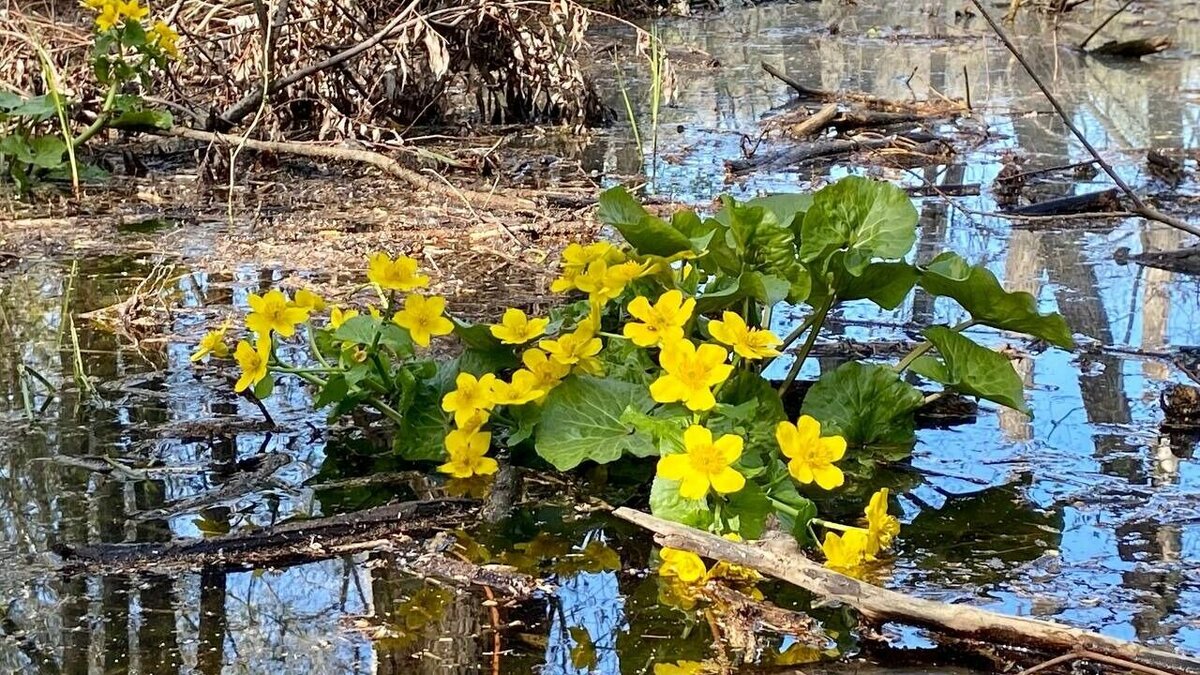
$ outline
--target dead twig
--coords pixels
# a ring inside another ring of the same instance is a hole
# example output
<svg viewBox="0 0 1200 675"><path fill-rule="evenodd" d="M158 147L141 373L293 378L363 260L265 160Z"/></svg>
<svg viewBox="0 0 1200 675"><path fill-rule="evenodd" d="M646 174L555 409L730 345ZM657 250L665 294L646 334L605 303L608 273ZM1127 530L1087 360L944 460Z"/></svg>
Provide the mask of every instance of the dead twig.
<svg viewBox="0 0 1200 675"><path fill-rule="evenodd" d="M1078 48L1080 51L1084 51L1088 43L1113 20L1137 0L1128 0L1113 12L1090 33L1080 44Z"/></svg>
<svg viewBox="0 0 1200 675"><path fill-rule="evenodd" d="M1065 125L1080 142L1100 167L1131 201L1135 207L1131 210L1144 218L1165 224L1200 237L1200 228L1175 217L1163 213L1146 204L1128 184L1099 153L1087 138L1074 123L1071 117L1037 74L1024 56L979 0L970 1L982 15L997 36L1031 78L1055 110Z"/></svg>

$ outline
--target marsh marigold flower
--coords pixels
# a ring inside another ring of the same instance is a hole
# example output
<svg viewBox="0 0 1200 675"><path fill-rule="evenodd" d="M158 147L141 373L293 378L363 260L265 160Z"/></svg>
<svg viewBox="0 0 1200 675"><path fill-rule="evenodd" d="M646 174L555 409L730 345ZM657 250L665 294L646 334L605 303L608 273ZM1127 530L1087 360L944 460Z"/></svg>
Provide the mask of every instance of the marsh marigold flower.
<svg viewBox="0 0 1200 675"><path fill-rule="evenodd" d="M438 471L450 475L455 478L469 478L475 475L487 475L495 473L498 469L498 464L495 459L485 456L490 446L491 434L487 432L460 430L450 431L445 438L445 444L449 457L449 461L438 467Z"/></svg>
<svg viewBox="0 0 1200 675"><path fill-rule="evenodd" d="M531 348L522 353L522 362L526 369L537 377L539 388L549 391L570 373L570 365L562 363L552 358L543 350L536 348Z"/></svg>
<svg viewBox="0 0 1200 675"><path fill-rule="evenodd" d="M601 261L608 265L619 264L624 261L624 255L618 248L607 242L598 242L585 246L574 243L567 246L561 255L562 265L561 276L551 283L551 292L563 293L577 288L576 282L579 276L585 273L592 262Z"/></svg>
<svg viewBox="0 0 1200 675"><path fill-rule="evenodd" d="M799 482L805 484L816 482L822 489L831 490L845 483L842 471L833 464L843 458L847 447L845 439L841 436L821 437L821 427L818 421L807 415L801 415L795 425L785 421L778 424L776 428L776 439L784 455L789 458L788 468L791 475Z"/></svg>
<svg viewBox="0 0 1200 675"><path fill-rule="evenodd" d="M602 342L594 333L594 328L590 322L584 321L579 324L574 332L559 336L557 339L544 339L539 342L539 346L550 358L559 363L589 374L598 375L602 373L602 366L596 357L602 349Z"/></svg>
<svg viewBox="0 0 1200 675"><path fill-rule="evenodd" d="M453 332L454 325L450 320L443 316L446 302L444 298L439 296L426 297L418 295L410 295L405 298L404 309L395 313L392 320L397 325L407 330L415 343L422 347L428 347L432 337L447 335Z"/></svg>
<svg viewBox="0 0 1200 675"><path fill-rule="evenodd" d="M161 21L157 21L154 25L149 33L151 44L159 48L167 57L177 60L181 57L177 45L179 36L177 32L168 25Z"/></svg>
<svg viewBox="0 0 1200 675"><path fill-rule="evenodd" d="M252 294L247 299L252 311L246 318L246 326L253 332L266 336L273 331L284 337L290 337L295 334L297 325L308 320L309 310L292 304L284 293L273 289L264 296Z"/></svg>
<svg viewBox="0 0 1200 675"><path fill-rule="evenodd" d="M869 559L867 552L868 544L868 536L866 532L857 528L844 531L841 535L828 531L822 544L822 551L826 558L825 565L833 569L855 576Z"/></svg>
<svg viewBox="0 0 1200 675"><path fill-rule="evenodd" d="M139 21L149 15L149 9L140 5L139 0L115 0L114 4L118 5L118 10L120 14L133 20Z"/></svg>
<svg viewBox="0 0 1200 675"><path fill-rule="evenodd" d="M492 386L493 399L497 405L520 405L541 399L546 395L547 391L541 387L538 376L529 370L521 369L514 372L509 383L498 379Z"/></svg>
<svg viewBox="0 0 1200 675"><path fill-rule="evenodd" d="M230 325L229 321L225 321L218 329L209 332L201 339L195 352L191 355L190 360L196 362L211 354L218 358L225 358L229 356L230 352L229 346L225 342L226 333Z"/></svg>
<svg viewBox="0 0 1200 675"><path fill-rule="evenodd" d="M317 294L306 289L298 289L295 294L292 305L310 312L318 312L324 310L326 306L325 300Z"/></svg>
<svg viewBox="0 0 1200 675"><path fill-rule="evenodd" d="M378 252L370 256L368 262L368 278L370 282L385 290L409 291L426 286L429 282L428 276L417 273L418 267L417 261L401 253L394 261L386 253Z"/></svg>
<svg viewBox="0 0 1200 675"><path fill-rule="evenodd" d="M777 356L780 352L775 348L782 344L782 340L769 330L751 329L742 317L735 312L725 311L720 321L713 321L708 324L709 331L715 340L729 346L741 357L752 360Z"/></svg>
<svg viewBox="0 0 1200 675"><path fill-rule="evenodd" d="M867 554L874 557L882 550L890 547L894 539L900 533L900 524L898 518L888 514L888 506L889 488L882 488L872 496L865 511L868 526L867 531L868 537Z"/></svg>
<svg viewBox="0 0 1200 675"><path fill-rule="evenodd" d="M642 322L627 322L623 329L623 334L640 347L652 347L684 338L684 326L691 318L696 302L694 298L685 299L679 290L671 290L662 294L653 306L645 296L638 296L629 303L628 310L631 315Z"/></svg>
<svg viewBox="0 0 1200 675"><path fill-rule="evenodd" d="M661 403L683 402L688 409L695 411L709 410L717 404L711 388L725 381L733 371L732 366L724 363L728 355L725 349L715 345L703 344L697 347L688 340L682 339L664 345L659 357L660 364L666 372L651 384L650 393L654 400Z"/></svg>
<svg viewBox="0 0 1200 675"><path fill-rule="evenodd" d="M234 356L242 372L235 385L235 392L241 392L256 385L267 376L271 345L271 341L268 335L259 335L255 347L245 340L238 341Z"/></svg>
<svg viewBox="0 0 1200 675"><path fill-rule="evenodd" d="M714 441L711 431L703 426L691 425L683 434L685 452L661 456L657 465L657 475L665 479L681 481L678 493L686 499L699 500L706 496L710 488L721 494L738 493L745 485L745 476L730 466L742 456L744 442L742 438L729 433Z"/></svg>
<svg viewBox="0 0 1200 675"><path fill-rule="evenodd" d="M328 324L332 329L336 330L342 326L345 322L359 315L358 311L354 309L343 310L338 306L332 306Z"/></svg>
<svg viewBox="0 0 1200 675"><path fill-rule="evenodd" d="M490 327L491 334L505 344L523 344L543 335L549 323L549 318L528 318L524 312L515 308L510 308L505 311L500 323Z"/></svg>
<svg viewBox="0 0 1200 675"><path fill-rule="evenodd" d="M702 582L706 577L707 569L700 557L694 553L674 548L665 547L660 550L661 563L658 569L659 576L674 578L687 584L694 584Z"/></svg>
<svg viewBox="0 0 1200 675"><path fill-rule="evenodd" d="M460 427L467 427L466 422L478 411L490 411L495 405L493 391L496 381L495 375L488 373L479 378L469 373L458 373L455 381L456 389L448 393L443 397L441 405L443 410L454 415L456 424Z"/></svg>
<svg viewBox="0 0 1200 675"><path fill-rule="evenodd" d="M104 4L100 7L100 11L95 20L95 24L97 32L105 32L111 30L123 19L115 2L109 2Z"/></svg>

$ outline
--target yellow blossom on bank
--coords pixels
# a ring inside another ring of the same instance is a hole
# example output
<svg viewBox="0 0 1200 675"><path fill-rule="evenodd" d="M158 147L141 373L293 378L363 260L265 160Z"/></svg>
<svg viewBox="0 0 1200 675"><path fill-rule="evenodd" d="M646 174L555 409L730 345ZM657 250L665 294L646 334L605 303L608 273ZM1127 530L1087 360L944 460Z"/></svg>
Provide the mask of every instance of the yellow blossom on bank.
<svg viewBox="0 0 1200 675"><path fill-rule="evenodd" d="M658 569L658 574L663 577L674 577L687 584L694 584L702 582L706 577L707 569L700 557L694 553L674 548L665 547L660 550L661 563Z"/></svg>
<svg viewBox="0 0 1200 675"><path fill-rule="evenodd" d="M509 383L498 379L493 385L493 399L497 405L520 405L541 399L546 395L547 391L541 388L539 377L529 370L521 369L514 372Z"/></svg>
<svg viewBox="0 0 1200 675"><path fill-rule="evenodd" d="M483 425L487 423L490 417L490 411L482 409L478 409L463 416L456 416L455 423L458 430L468 432L479 431Z"/></svg>
<svg viewBox="0 0 1200 675"><path fill-rule="evenodd" d="M491 433L477 431L455 430L446 435L445 443L449 458L448 462L438 467L438 471L456 478L469 478L475 475L487 475L495 473L498 469L497 460L485 456L490 447Z"/></svg>
<svg viewBox="0 0 1200 675"><path fill-rule="evenodd" d="M591 263L599 261L606 265L615 265L624 262L624 255L618 248L607 242L598 242L585 246L574 243L567 246L561 255L562 265L561 276L551 283L551 292L562 293L578 288L576 284L578 277L585 273Z"/></svg>
<svg viewBox="0 0 1200 675"><path fill-rule="evenodd" d="M140 5L139 0L115 0L114 4L118 6L118 11L121 15L133 20L139 21L149 15L149 9Z"/></svg>
<svg viewBox="0 0 1200 675"><path fill-rule="evenodd" d="M715 345L703 344L698 347L688 340L682 339L664 345L658 361L666 373L651 383L650 392L654 400L661 403L683 402L690 410L700 411L712 409L716 403L712 387L725 381L733 371L732 366L724 363L728 355L725 349Z"/></svg>
<svg viewBox="0 0 1200 675"><path fill-rule="evenodd" d="M549 318L528 318L524 312L515 308L509 308L505 312L500 323L490 327L491 334L505 344L523 344L543 335L549 323Z"/></svg>
<svg viewBox="0 0 1200 675"><path fill-rule="evenodd" d="M358 311L354 309L343 310L338 306L333 306L330 312L329 325L332 329L336 330L342 326L345 322L359 315Z"/></svg>
<svg viewBox="0 0 1200 675"><path fill-rule="evenodd" d="M867 554L874 557L882 550L890 547L894 539L900 532L900 524L898 518L888 514L888 506L889 488L883 488L873 494L865 511L868 526L867 530L868 534Z"/></svg>
<svg viewBox="0 0 1200 675"><path fill-rule="evenodd" d="M822 545L822 551L826 559L825 565L830 568L856 577L861 571L862 566L870 559L867 553L868 543L868 536L866 531L857 528L853 528L842 533L827 532Z"/></svg>
<svg viewBox="0 0 1200 675"><path fill-rule="evenodd" d="M392 320L397 325L407 330L416 345L428 347L432 337L447 335L453 332L454 324L443 315L446 302L444 298L439 296L426 297L418 295L410 295L405 298L404 309L395 313Z"/></svg>
<svg viewBox="0 0 1200 675"><path fill-rule="evenodd" d="M831 490L844 484L843 472L833 464L843 458L847 447L845 439L841 436L821 437L820 422L807 415L802 415L795 425L785 421L779 423L776 428L776 439L784 455L789 458L788 468L791 475L799 482L805 484L816 482L822 489Z"/></svg>
<svg viewBox="0 0 1200 675"><path fill-rule="evenodd" d="M241 392L256 385L267 376L269 359L271 350L271 341L268 335L258 335L256 346L252 346L245 340L239 341L234 354L236 360L242 372L235 385L235 392Z"/></svg>
<svg viewBox="0 0 1200 675"><path fill-rule="evenodd" d="M455 381L456 389L448 393L443 397L441 405L443 410L454 415L456 424L461 428L468 427L471 416L478 411L489 411L496 405L493 395L496 379L495 375L488 373L479 378L469 373L458 373Z"/></svg>
<svg viewBox="0 0 1200 675"><path fill-rule="evenodd" d="M696 302L694 298L685 299L679 290L670 290L660 296L653 306L645 296L637 296L628 305L628 312L642 323L628 321L623 328L623 334L640 347L652 347L682 339L684 335L684 327L691 318Z"/></svg>
<svg viewBox="0 0 1200 675"><path fill-rule="evenodd" d="M324 299L317 294L306 289L298 289L295 294L292 305L310 312L318 312L324 310L326 306Z"/></svg>
<svg viewBox="0 0 1200 675"><path fill-rule="evenodd" d="M271 290L264 296L250 294L248 301L252 311L246 318L246 325L249 330L264 336L273 331L284 337L290 337L295 334L297 325L308 320L309 313L307 309L293 305L284 293L277 290Z"/></svg>
<svg viewBox="0 0 1200 675"><path fill-rule="evenodd" d="M168 57L177 60L181 57L177 45L179 36L177 32L168 25L161 21L157 21L154 25L149 33L151 44L157 47Z"/></svg>
<svg viewBox="0 0 1200 675"><path fill-rule="evenodd" d="M368 260L368 278L370 282L385 290L410 291L426 286L429 282L429 277L418 273L418 263L414 259L402 254L393 260L386 253L378 252L371 255Z"/></svg>
<svg viewBox="0 0 1200 675"><path fill-rule="evenodd" d="M110 2L103 5L95 20L95 25L98 32L106 32L114 28L121 22L122 18L119 12L117 4Z"/></svg>
<svg viewBox="0 0 1200 675"><path fill-rule="evenodd" d="M691 425L683 434L685 452L661 456L657 465L657 475L665 479L680 481L679 493L684 499L699 500L706 496L710 488L720 494L739 492L745 485L745 476L730 466L742 456L744 442L742 438L729 433L714 441L711 431L703 426Z"/></svg>
<svg viewBox="0 0 1200 675"><path fill-rule="evenodd" d="M570 373L570 365L561 363L554 359L550 358L546 352L537 348L529 348L522 355L522 362L526 369L537 377L539 388L549 391Z"/></svg>
<svg viewBox="0 0 1200 675"><path fill-rule="evenodd" d="M195 352L191 355L190 360L196 362L211 354L218 358L225 358L229 356L230 352L229 346L225 342L226 333L231 323L227 320L217 329L209 332L201 339Z"/></svg>
<svg viewBox="0 0 1200 675"><path fill-rule="evenodd" d="M544 339L539 342L539 347L552 359L560 364L573 367L575 369L588 374L599 375L604 371L597 357L602 348L602 342L594 333L594 329L591 323L584 321L579 324L574 332L559 336L557 339Z"/></svg>
<svg viewBox="0 0 1200 675"><path fill-rule="evenodd" d="M715 340L731 347L736 353L744 358L753 360L777 356L780 352L775 348L782 344L782 340L769 330L751 329L742 317L735 312L725 311L720 321L713 321L708 324L709 331Z"/></svg>

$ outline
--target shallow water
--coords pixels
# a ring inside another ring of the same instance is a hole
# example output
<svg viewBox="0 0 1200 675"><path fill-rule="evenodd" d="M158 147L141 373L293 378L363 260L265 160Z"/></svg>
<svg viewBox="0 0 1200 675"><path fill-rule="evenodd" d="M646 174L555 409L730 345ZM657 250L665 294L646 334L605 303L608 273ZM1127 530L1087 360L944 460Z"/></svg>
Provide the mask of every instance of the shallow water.
<svg viewBox="0 0 1200 675"><path fill-rule="evenodd" d="M258 417L213 371L192 369L189 346L213 314L278 281L272 273L246 269L230 277L172 269L162 299L174 311L152 314L174 338L136 343L78 320L79 360L98 391L78 392L68 316L123 300L154 263L117 257L23 264L0 276L0 514L0 597L8 601L0 628L0 669L33 672L527 672L606 672L647 673L652 664L713 658L708 626L658 602L655 582L615 569L646 566L651 543L630 527L572 508L573 499L545 499L563 488L530 479L527 499L510 521L472 534L491 559L550 576L560 587L557 597L505 614L500 656L493 654L492 617L478 597L400 575L380 556L358 556L277 570L230 573L66 576L55 571L52 547L91 542L152 541L267 525L290 517L343 512L396 499L443 495L441 484L411 471L372 488L328 485L346 477L408 470L380 447L307 413L307 395L285 379L271 401L272 414L293 432L268 434L236 421ZM678 99L663 114L653 193L704 204L716 193L800 189L846 174L847 166L807 167L727 183L722 161L740 156L741 134L756 136L763 117L792 98L785 88L758 70L765 59L814 87L863 90L898 98L964 95L968 78L979 119L944 128L975 139L955 163L915 171L876 167L866 172L906 184L982 183L983 197L921 200L920 261L947 247L989 264L1009 288L1026 290L1065 316L1080 340L1105 346L1093 356L1046 349L1021 362L1034 419L982 405L975 423L921 431L912 465L882 469L862 491L889 485L900 497L906 522L895 561L879 581L919 595L1063 621L1120 636L1200 653L1200 472L1193 439L1163 433L1157 393L1182 374L1157 355L1200 342L1200 280L1112 261L1115 250L1167 250L1186 243L1180 234L1133 220L1059 229L1014 228L1009 221L975 214L996 210L988 189L1008 151L1026 157L1028 168L1066 164L1086 157L980 19L955 21L954 6L929 3L886 11L826 2L770 5L660 25L662 36L678 50L697 48L722 62L716 69L680 65ZM1052 40L1037 19L1018 21L1021 43L1067 103L1074 119L1140 191L1169 192L1142 168L1145 148L1195 149L1200 68L1191 54L1200 42L1196 3L1172 3L1173 19L1130 13L1110 34L1167 26L1181 47L1140 64L1121 65L1080 58ZM955 308L919 296L892 313L850 306L830 324L852 340L906 340L906 323L956 322ZM162 517L133 516L235 485L254 470L246 461L282 453L283 467L221 500ZM611 171L641 164L625 130L600 139L590 155ZM71 459L105 456L164 467L144 477L75 466ZM598 469L587 476L587 494L618 503L629 495L628 479ZM1039 188L1045 196L1095 190L1104 183L1062 179ZM814 609L844 649L855 649L834 608ZM775 654L799 652L791 642L768 637L762 661L784 663ZM897 645L927 646L925 635L889 627ZM773 586L780 603L807 606L805 594ZM973 337L1032 350L1022 341L980 330ZM838 365L835 357L806 364L807 378ZM1184 202L1197 191L1189 178L1172 194ZM53 394L19 369L31 369L60 391ZM793 313L780 310L777 328L786 332ZM1088 14L1074 20L1090 27L1101 17Z"/></svg>

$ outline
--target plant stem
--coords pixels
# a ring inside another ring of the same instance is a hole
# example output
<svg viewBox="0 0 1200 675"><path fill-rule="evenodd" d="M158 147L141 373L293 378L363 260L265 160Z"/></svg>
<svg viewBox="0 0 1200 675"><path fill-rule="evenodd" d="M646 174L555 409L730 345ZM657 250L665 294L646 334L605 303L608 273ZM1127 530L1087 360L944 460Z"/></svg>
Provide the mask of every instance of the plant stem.
<svg viewBox="0 0 1200 675"><path fill-rule="evenodd" d="M835 296L831 294L817 309L811 317L811 328L805 342L781 385L778 390L780 396L784 395L798 375L812 348L828 313L831 309L835 301Z"/></svg>
<svg viewBox="0 0 1200 675"><path fill-rule="evenodd" d="M894 372L901 373L909 367L917 359L932 349L934 345L928 341L924 341L919 344L907 355L900 360L893 368ZM977 324L973 318L953 326L952 330L956 332L961 332Z"/></svg>
<svg viewBox="0 0 1200 675"><path fill-rule="evenodd" d="M374 408L397 424L403 423L404 419L403 415L387 404L372 396L365 399L366 403ZM325 386L327 382L307 372L296 369L276 367L276 371L295 375L309 384L319 387Z"/></svg>
<svg viewBox="0 0 1200 675"><path fill-rule="evenodd" d="M94 136L105 128L111 117L112 110L118 91L118 83L114 81L110 85L104 103L95 121L81 132L80 135L71 140L70 144L72 148L78 148Z"/></svg>
<svg viewBox="0 0 1200 675"><path fill-rule="evenodd" d="M813 518L810 522L828 529L836 530L845 532L863 529L858 527L849 526L838 523L828 521L818 518Z"/></svg>
<svg viewBox="0 0 1200 675"><path fill-rule="evenodd" d="M815 312L804 319L799 326L786 336L778 349L782 352L787 350L812 324L812 322L815 317Z"/></svg>
<svg viewBox="0 0 1200 675"><path fill-rule="evenodd" d="M768 497L776 509L785 513L793 517L797 517L799 513L798 509L790 505L771 497Z"/></svg>
<svg viewBox="0 0 1200 675"><path fill-rule="evenodd" d="M326 360L321 353L315 341L313 325L310 322L306 329L307 341L311 351L317 361L325 368L330 368L330 364Z"/></svg>

